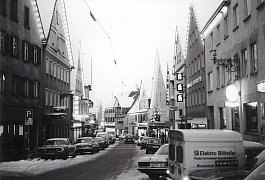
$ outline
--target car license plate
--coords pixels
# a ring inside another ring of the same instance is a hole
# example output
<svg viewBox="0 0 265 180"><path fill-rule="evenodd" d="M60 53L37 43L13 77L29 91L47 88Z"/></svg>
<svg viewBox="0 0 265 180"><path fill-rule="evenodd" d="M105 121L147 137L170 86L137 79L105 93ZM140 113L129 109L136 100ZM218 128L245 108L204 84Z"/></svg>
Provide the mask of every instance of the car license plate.
<svg viewBox="0 0 265 180"><path fill-rule="evenodd" d="M165 167L165 164L163 163L150 163L150 167L155 167L156 168L161 167Z"/></svg>
<svg viewBox="0 0 265 180"><path fill-rule="evenodd" d="M159 148L159 146L153 146L153 148Z"/></svg>

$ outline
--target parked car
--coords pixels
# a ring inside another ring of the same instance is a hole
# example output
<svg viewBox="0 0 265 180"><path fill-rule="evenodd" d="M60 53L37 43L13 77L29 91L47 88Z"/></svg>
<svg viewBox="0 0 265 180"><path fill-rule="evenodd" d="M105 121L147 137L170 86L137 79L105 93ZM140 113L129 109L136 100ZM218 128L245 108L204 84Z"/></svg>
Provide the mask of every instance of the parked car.
<svg viewBox="0 0 265 180"><path fill-rule="evenodd" d="M109 142L110 144L114 144L116 140L116 136L112 134L109 134Z"/></svg>
<svg viewBox="0 0 265 180"><path fill-rule="evenodd" d="M42 147L38 148L38 152L41 158L45 159L49 159L49 158L53 159L57 158L68 159L69 156L76 157L76 146L72 144L71 143L69 139L70 138L53 138L46 140L46 141Z"/></svg>
<svg viewBox="0 0 265 180"><path fill-rule="evenodd" d="M98 133L97 133L96 137L103 137L103 138L105 142L105 147L106 149L109 145L109 134L106 132L100 132Z"/></svg>
<svg viewBox="0 0 265 180"><path fill-rule="evenodd" d="M119 140L124 140L125 136L126 135L119 135Z"/></svg>
<svg viewBox="0 0 265 180"><path fill-rule="evenodd" d="M150 179L156 179L160 176L168 176L168 174L166 172L168 168L168 148L169 148L168 144L165 144L161 146L154 155L150 156L150 155L140 158L138 162L138 168L137 168L139 171L148 175Z"/></svg>
<svg viewBox="0 0 265 180"><path fill-rule="evenodd" d="M141 151L142 149L146 149L147 139L151 138L149 137L147 137L147 136L143 138L141 143L140 146Z"/></svg>
<svg viewBox="0 0 265 180"><path fill-rule="evenodd" d="M265 161L264 161L260 164L247 175L244 179L245 180L264 180L265 178Z"/></svg>
<svg viewBox="0 0 265 180"><path fill-rule="evenodd" d="M159 138L149 138L147 139L146 148L146 154L153 153L154 153L159 149L162 144L161 139Z"/></svg>
<svg viewBox="0 0 265 180"><path fill-rule="evenodd" d="M132 135L126 135L124 141L125 145L127 143L135 143L134 138L134 136Z"/></svg>
<svg viewBox="0 0 265 180"><path fill-rule="evenodd" d="M78 138L76 142L76 153L79 154L84 154L85 152L89 152L93 154L99 152L99 149L98 144L94 139L93 137L80 137L82 138Z"/></svg>
<svg viewBox="0 0 265 180"><path fill-rule="evenodd" d="M100 150L104 150L106 147L106 143L103 137L96 137L94 138L97 143L98 143L99 149Z"/></svg>

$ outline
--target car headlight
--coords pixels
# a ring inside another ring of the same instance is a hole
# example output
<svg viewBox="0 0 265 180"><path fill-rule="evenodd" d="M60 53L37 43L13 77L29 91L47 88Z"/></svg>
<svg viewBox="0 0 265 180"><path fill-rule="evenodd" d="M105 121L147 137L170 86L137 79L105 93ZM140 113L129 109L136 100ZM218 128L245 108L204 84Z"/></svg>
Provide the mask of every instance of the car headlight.
<svg viewBox="0 0 265 180"><path fill-rule="evenodd" d="M169 170L166 170L166 174L170 175L168 174L170 173Z"/></svg>
<svg viewBox="0 0 265 180"><path fill-rule="evenodd" d="M188 176L184 176L183 179L184 180L191 180Z"/></svg>

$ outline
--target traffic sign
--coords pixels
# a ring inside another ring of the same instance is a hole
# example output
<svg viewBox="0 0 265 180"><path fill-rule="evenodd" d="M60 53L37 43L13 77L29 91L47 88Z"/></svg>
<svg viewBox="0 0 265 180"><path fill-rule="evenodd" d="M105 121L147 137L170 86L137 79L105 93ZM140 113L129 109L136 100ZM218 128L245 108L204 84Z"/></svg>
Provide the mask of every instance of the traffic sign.
<svg viewBox="0 0 265 180"><path fill-rule="evenodd" d="M33 109L26 109L25 112L25 125L33 125Z"/></svg>

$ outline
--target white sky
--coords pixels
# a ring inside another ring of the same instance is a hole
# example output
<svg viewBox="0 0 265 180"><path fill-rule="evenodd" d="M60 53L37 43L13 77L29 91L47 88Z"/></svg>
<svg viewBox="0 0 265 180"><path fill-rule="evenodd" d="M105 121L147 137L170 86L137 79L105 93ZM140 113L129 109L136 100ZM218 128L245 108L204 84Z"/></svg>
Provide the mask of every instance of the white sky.
<svg viewBox="0 0 265 180"><path fill-rule="evenodd" d="M140 85L141 79L149 95L151 94L152 78L153 75L156 50L158 48L161 65L164 72L164 81L165 79L167 62L172 65L173 59L173 54L176 25L180 34L180 38L183 50L185 48L187 27L189 8L191 0L86 0L93 14L106 32L105 33L98 23L93 21L90 15L90 11L83 0L65 0L73 51L76 55L78 48L78 43L81 38L82 45L84 72L84 79L86 83L91 83L91 68L90 66L92 58L92 99L97 107L100 100L104 107L113 105L112 97L124 91L135 90L136 84ZM194 0L195 9L197 13L200 28L202 28L219 5L222 0ZM114 55L117 63L117 65L114 65ZM105 34L109 34L110 40ZM169 65L170 73L172 68ZM125 86L121 83L124 82ZM112 47L114 54L112 53Z"/></svg>

